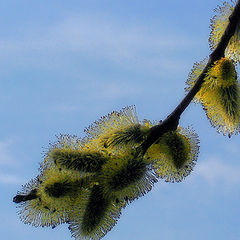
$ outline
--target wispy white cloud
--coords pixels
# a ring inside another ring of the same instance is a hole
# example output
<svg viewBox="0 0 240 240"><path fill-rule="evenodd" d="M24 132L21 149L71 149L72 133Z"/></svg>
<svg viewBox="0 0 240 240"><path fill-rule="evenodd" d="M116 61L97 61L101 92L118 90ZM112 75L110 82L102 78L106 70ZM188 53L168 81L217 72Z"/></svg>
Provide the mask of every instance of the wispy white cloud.
<svg viewBox="0 0 240 240"><path fill-rule="evenodd" d="M96 101L107 102L119 99L128 98L133 98L143 93L144 89L137 85L134 85L128 82L121 81L117 82L111 81L113 82L105 81L107 82L97 81L88 81L81 84L76 84L75 89L81 95L81 99L84 99L84 105L80 102L76 104L76 101L71 99L67 102L61 102L47 106L49 110L59 113L72 113L81 111L86 112L92 104L96 104Z"/></svg>
<svg viewBox="0 0 240 240"><path fill-rule="evenodd" d="M116 82L112 81L111 82L107 81L106 82L98 81L91 81L89 82L84 84L84 86L83 87L81 83L78 87L82 91L84 92L84 95L94 95L90 97L94 99L94 96L98 91L97 98L99 98L107 100L111 99L111 100L120 98L125 97L129 97L138 95L142 93L143 89L136 85L132 85L134 84L126 81L120 81Z"/></svg>
<svg viewBox="0 0 240 240"><path fill-rule="evenodd" d="M57 46L65 47L69 49L87 51L95 55L99 54L107 56L116 60L120 58L126 59L131 58L148 49L148 54L161 50L161 51L172 50L182 47L187 48L190 46L194 46L198 43L187 37L182 35L168 35L156 33L148 30L147 26L141 25L127 26L123 26L118 22L109 20L105 20L102 18L96 18L92 16L78 16L66 20L55 27L54 31L52 33L52 37L56 39L56 35L60 39Z"/></svg>
<svg viewBox="0 0 240 240"><path fill-rule="evenodd" d="M21 184L25 182L23 179L21 179L15 175L13 174L5 173L1 173L0 171L0 183L3 184Z"/></svg>
<svg viewBox="0 0 240 240"><path fill-rule="evenodd" d="M229 163L227 163L220 159L214 157L212 158L207 159L209 160L204 161L196 166L195 171L196 174L201 177L205 179L210 185L214 185L219 183L222 184L239 184L240 182L240 165L236 165L236 166Z"/></svg>
<svg viewBox="0 0 240 240"><path fill-rule="evenodd" d="M107 59L119 65L129 68L142 66L146 69L157 72L172 69L180 71L184 67L184 62L174 58L168 59L162 55L170 51L176 51L179 49L185 49L193 48L199 45L199 41L179 34L173 35L160 34L149 30L148 26L142 25L123 26L115 19L107 20L102 17L86 16L72 17L56 24L52 26L44 27L40 30L32 29L25 33L22 39L17 40L0 38L0 60L4 58L5 61L11 54L20 56L23 61L15 61L20 64L24 64L25 61L32 64L41 61L42 54L53 56L69 52L80 53L92 58L103 59ZM53 62L53 58L44 58L47 66L51 60L51 65L62 60L58 56ZM35 55L34 59L32 54Z"/></svg>
<svg viewBox="0 0 240 240"><path fill-rule="evenodd" d="M0 141L0 184L20 184L24 182L24 181L14 174L18 166L17 162L11 152L13 147L14 141L14 139L12 139L8 138L8 139Z"/></svg>
<svg viewBox="0 0 240 240"><path fill-rule="evenodd" d="M233 155L234 156L239 156L240 154L239 142L237 141L233 141L229 142L223 143L225 144L221 147L226 150L226 152Z"/></svg>
<svg viewBox="0 0 240 240"><path fill-rule="evenodd" d="M10 151L10 148L13 142L14 141L10 139L6 139L8 140L0 141L0 166L11 166L15 164L15 161Z"/></svg>
<svg viewBox="0 0 240 240"><path fill-rule="evenodd" d="M124 83L126 84L116 83L109 83L111 84L106 84L104 88L103 86L102 96L109 98L120 98L125 97L134 96L140 93L142 90L137 87L139 86L131 86L130 84Z"/></svg>
<svg viewBox="0 0 240 240"><path fill-rule="evenodd" d="M68 104L64 103L61 103L57 104L55 106L51 106L50 109L52 111L58 112L61 113L69 113L74 112L79 110L79 106Z"/></svg>

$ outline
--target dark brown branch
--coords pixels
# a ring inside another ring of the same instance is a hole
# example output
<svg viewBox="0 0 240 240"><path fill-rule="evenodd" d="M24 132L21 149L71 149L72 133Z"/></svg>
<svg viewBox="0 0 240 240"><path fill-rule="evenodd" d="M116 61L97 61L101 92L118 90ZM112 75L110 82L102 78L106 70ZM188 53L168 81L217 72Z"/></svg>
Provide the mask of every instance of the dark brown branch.
<svg viewBox="0 0 240 240"><path fill-rule="evenodd" d="M25 195L18 195L20 194L16 195L13 199L13 202L17 203L24 202L30 200L36 199L37 197L37 190L36 189L32 190L29 194Z"/></svg>
<svg viewBox="0 0 240 240"><path fill-rule="evenodd" d="M229 19L229 23L222 37L215 50L210 54L208 62L206 66L201 73L197 79L196 83L170 115L163 121L158 125L151 128L150 134L143 144L141 146L142 153L144 154L151 145L158 140L161 136L167 132L171 131L176 130L178 125L179 121L181 115L188 106L195 96L200 89L204 81L204 79L208 70L213 64L216 61L223 57L227 46L231 38L234 34L237 26L240 20L240 0L238 0L234 9Z"/></svg>

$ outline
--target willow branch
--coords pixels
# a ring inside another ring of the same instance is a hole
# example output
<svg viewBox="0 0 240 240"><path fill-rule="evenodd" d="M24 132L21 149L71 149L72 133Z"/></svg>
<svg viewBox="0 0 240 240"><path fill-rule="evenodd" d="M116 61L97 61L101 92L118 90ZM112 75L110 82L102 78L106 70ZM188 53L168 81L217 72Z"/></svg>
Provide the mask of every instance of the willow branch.
<svg viewBox="0 0 240 240"><path fill-rule="evenodd" d="M234 34L236 30L237 25L240 21L240 0L238 0L232 13L229 18L229 23L222 37L215 50L209 55L209 59L207 64L197 79L195 84L192 88L179 104L167 118L159 124L151 128L150 133L148 137L141 146L141 150L143 155L151 145L158 140L161 136L167 132L171 131L176 130L180 119L181 115L188 106L195 96L200 89L204 81L208 68L212 66L214 62L220 59L224 56L225 51L231 38Z"/></svg>

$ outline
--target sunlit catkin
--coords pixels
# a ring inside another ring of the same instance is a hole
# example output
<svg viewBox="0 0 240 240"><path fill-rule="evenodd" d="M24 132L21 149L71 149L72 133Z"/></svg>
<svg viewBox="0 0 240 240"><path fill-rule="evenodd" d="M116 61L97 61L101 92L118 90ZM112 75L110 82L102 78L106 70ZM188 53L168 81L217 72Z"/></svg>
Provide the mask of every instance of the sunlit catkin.
<svg viewBox="0 0 240 240"><path fill-rule="evenodd" d="M149 127L145 126L146 125L140 123L137 116L135 106L129 106L124 108L119 112L114 111L106 116L103 116L100 120L96 121L85 130L87 137L88 141L85 142L86 146L90 146L94 145L100 148L107 149L108 152L114 152L116 147L120 147L126 145L130 145L134 147L139 146L146 138L149 132Z"/></svg>
<svg viewBox="0 0 240 240"><path fill-rule="evenodd" d="M69 227L73 237L77 240L83 239L87 240L88 239L97 240L103 237L107 232L111 230L116 223L121 213L121 209L125 204L119 201L117 202L113 199L112 199L105 195L101 185L97 184L98 185L94 185L90 191L89 197L84 199L83 203L79 202L86 207L83 209L79 209L79 212L73 211L74 216L78 216L69 222L70 226Z"/></svg>
<svg viewBox="0 0 240 240"><path fill-rule="evenodd" d="M156 177L152 171L151 166L147 165L147 161L141 157L136 157L130 154L126 155L120 155L119 158L113 157L110 161L103 165L102 170L99 176L100 181L104 187L103 188L104 193L109 196L114 196L119 199L122 200L127 198L130 202L142 196L149 191L150 191L153 185L156 181Z"/></svg>
<svg viewBox="0 0 240 240"><path fill-rule="evenodd" d="M182 181L185 177L189 175L195 166L199 151L199 142L198 137L196 133L189 129L184 129L179 127L176 131L169 132L165 134L160 138L158 142L152 145L148 150L146 154L153 162L153 166L156 172L159 177L164 179L168 182L178 182Z"/></svg>
<svg viewBox="0 0 240 240"><path fill-rule="evenodd" d="M216 14L211 20L211 31L209 39L210 46L211 50L214 50L220 41L222 36L225 31L227 26L229 23L229 18L232 12L233 12L234 6L235 5L233 1L229 2L223 2L223 5L215 9ZM239 46L240 40L240 24L238 23L234 34L231 38L225 51L225 56L235 61L240 61L240 44Z"/></svg>
<svg viewBox="0 0 240 240"><path fill-rule="evenodd" d="M75 149L53 149L48 153L48 157L50 157L59 168L62 168L71 169L84 172L96 172L100 170L102 165L108 160L106 154L100 152L92 151L87 151Z"/></svg>
<svg viewBox="0 0 240 240"><path fill-rule="evenodd" d="M216 61L212 67L208 71L205 78L200 91L196 94L195 99L196 102L201 102L206 113L212 125L217 128L219 132L230 135L235 134L239 132L240 114L240 90L239 83L237 80L237 74L235 68L235 66L231 60L227 58L221 58L220 60ZM196 81L199 75L207 63L203 61L198 64L195 64L189 76L187 83L187 90L189 91Z"/></svg>
<svg viewBox="0 0 240 240"><path fill-rule="evenodd" d="M60 171L57 169L51 169L45 171L35 179L31 181L23 187L23 191L16 196L26 196L35 191L36 197L32 199L23 199L19 206L19 213L21 218L24 223L30 224L34 226L50 226L54 227L59 224L69 221L69 214L73 207L75 202L78 198L82 198L84 194L84 186L88 180L85 178L81 178L80 175L75 174L71 171Z"/></svg>
<svg viewBox="0 0 240 240"><path fill-rule="evenodd" d="M102 238L115 225L121 214L121 210L133 201L141 197L151 190L158 177L164 178L168 181L180 181L189 174L195 164L198 147L195 143L194 135L179 128L176 132L170 132L161 137L159 142L153 145L145 155L141 150L141 145L149 135L151 128L154 124L147 120L139 122L134 107L128 107L118 112L114 112L91 125L86 131L88 135L82 139L69 135L60 135L55 143L51 144L45 153L44 159L40 166L40 173L38 177L24 186L23 190L14 197L13 201L19 204L21 220L25 223L43 227L48 226L54 227L62 223L68 223L73 237L77 240L83 239L88 240Z"/></svg>

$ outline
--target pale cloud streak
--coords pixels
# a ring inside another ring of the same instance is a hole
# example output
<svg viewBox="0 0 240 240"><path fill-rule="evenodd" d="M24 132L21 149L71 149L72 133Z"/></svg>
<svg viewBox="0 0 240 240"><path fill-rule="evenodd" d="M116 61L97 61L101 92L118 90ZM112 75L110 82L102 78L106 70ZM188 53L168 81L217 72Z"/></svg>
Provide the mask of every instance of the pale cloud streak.
<svg viewBox="0 0 240 240"><path fill-rule="evenodd" d="M16 163L10 152L10 148L13 142L11 139L8 139L4 141L0 141L0 166L12 166Z"/></svg>
<svg viewBox="0 0 240 240"><path fill-rule="evenodd" d="M70 113L78 111L80 108L79 106L67 104L65 103L60 103L58 104L50 107L50 110L53 111L60 113Z"/></svg>
<svg viewBox="0 0 240 240"><path fill-rule="evenodd" d="M61 58L63 54L74 52L74 54L81 54L93 59L106 59L122 67L129 68L134 68L144 66L144 69L153 72L158 72L166 70L174 70L181 71L185 66L184 62L172 57L166 58L167 54L163 54L170 51L178 51L178 49L187 49L199 47L199 41L179 34L173 35L164 35L164 28L161 34L149 30L148 26L142 25L123 26L115 19L105 19L102 17L86 16L77 16L66 19L54 25L45 27L41 26L41 29L28 29L20 39L6 39L0 38L0 61L8 59L11 55L16 57L14 64L42 64L46 66L53 65L57 62L61 62Z"/></svg>
<svg viewBox="0 0 240 240"><path fill-rule="evenodd" d="M180 35L169 35L167 36L163 34L159 35L159 33L154 33L148 30L147 26L141 25L143 26L121 26L121 24L115 21L107 20L90 16L77 16L66 20L59 24L52 33L53 38L59 37L58 46L69 48L77 51L79 50L91 52L93 54L99 54L104 55L116 60L120 58L126 59L131 58L148 49L150 52L163 51L174 49L181 47L187 48L197 44L196 41Z"/></svg>
<svg viewBox="0 0 240 240"><path fill-rule="evenodd" d="M21 179L15 175L14 174L4 173L0 172L0 183L3 184L21 184L25 182L25 180Z"/></svg>
<svg viewBox="0 0 240 240"><path fill-rule="evenodd" d="M17 176L17 175L13 173L17 171L16 170L18 166L17 162L14 158L11 152L13 146L14 140L9 138L9 139L4 140L0 141L0 184L20 184L24 182L24 181Z"/></svg>
<svg viewBox="0 0 240 240"><path fill-rule="evenodd" d="M49 106L48 110L58 113L64 113L84 112L88 111L89 113L89 108L93 109L93 104L96 105L96 102L106 103L107 102L111 102L119 99L128 98L133 98L141 94L145 91L140 86L132 84L128 82L118 81L120 82L113 82L89 81L85 83L77 85L75 87L81 96L81 99L84 99L84 104L73 102L60 102L56 104Z"/></svg>
<svg viewBox="0 0 240 240"><path fill-rule="evenodd" d="M206 180L210 185L222 184L225 185L232 185L239 184L240 182L240 165L236 165L236 166L220 159L213 157L198 164L197 165L195 169L195 173L199 176Z"/></svg>
<svg viewBox="0 0 240 240"><path fill-rule="evenodd" d="M112 82L106 81L107 82L99 81L90 81L84 84L84 86L81 84L78 85L79 91L82 91L82 94L87 96L92 95L91 98L95 98L94 96L98 91L97 98L98 98L102 99L100 100L107 100L111 99L112 100L124 97L128 97L143 94L141 93L145 91L142 88L129 82L125 81L121 81L119 80L118 82L110 81Z"/></svg>

